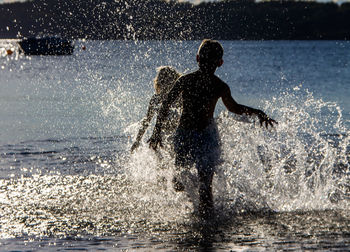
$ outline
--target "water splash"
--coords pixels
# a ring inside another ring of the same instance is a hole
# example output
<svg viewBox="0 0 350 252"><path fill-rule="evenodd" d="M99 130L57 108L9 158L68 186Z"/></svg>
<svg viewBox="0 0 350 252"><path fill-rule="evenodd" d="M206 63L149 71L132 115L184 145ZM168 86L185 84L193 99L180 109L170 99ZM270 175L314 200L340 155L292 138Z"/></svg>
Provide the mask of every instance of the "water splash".
<svg viewBox="0 0 350 252"><path fill-rule="evenodd" d="M15 39L11 40L5 39L7 40L1 39L0 40L0 59L1 61L0 66L0 70L5 70L10 61L17 61L21 58L20 54L20 50L16 40ZM13 69L9 68L10 71L13 71L11 70ZM3 60L6 59L6 61Z"/></svg>
<svg viewBox="0 0 350 252"><path fill-rule="evenodd" d="M248 118L239 118L227 112L221 112L216 120L218 124L222 143L222 163L218 166L217 173L214 179L214 192L218 211L237 214L249 212L274 211L283 212L334 209L346 209L349 204L349 137L348 130L344 124L340 107L335 103L315 98L312 93L298 86L283 92L280 97L265 103L265 109L280 122L276 128L267 130L260 128L258 123L250 123ZM171 182L174 159L170 155L161 161L167 165L167 171L160 170L157 156L144 145L140 151L131 158L129 170L134 178L140 183L146 182L153 183L162 176ZM196 197L198 198L195 185L187 189L187 198L184 202L190 202L193 209L197 206ZM133 124L127 130L132 136L136 134L137 124ZM195 176L196 171L190 170L190 176ZM168 182L167 186L171 188L172 184Z"/></svg>
<svg viewBox="0 0 350 252"><path fill-rule="evenodd" d="M342 123L342 115L341 110L337 104L314 98L313 94L300 88L295 88L265 104L265 110L278 119L279 125L274 129L266 131L255 125L236 122L226 113L222 113L219 117L219 125L222 139L224 164L220 166L219 177L225 181L225 200L229 199L237 204L243 200L246 205L242 209L257 210L265 208L278 211L317 210L340 208L346 208L349 203L348 185L349 177L349 139L348 131Z"/></svg>
<svg viewBox="0 0 350 252"><path fill-rule="evenodd" d="M239 121L231 114L222 111L217 118L222 144L222 161L219 165L213 182L216 211L217 215L226 218L250 212L274 211L285 212L333 209L347 209L349 205L349 139L348 129L343 125L341 111L336 104L316 99L308 90L298 89L287 91L279 97L265 103L264 109L280 122L276 129L264 130L257 124ZM158 230L174 232L185 232L193 220L193 215L198 205L198 195L194 169L188 171L187 187L185 193L175 193L171 181L174 172L173 155L163 151L157 154L144 143L136 153L129 155L129 149L117 151L114 165L109 159L106 172L101 171L95 174L78 175L64 174L54 175L46 174L1 180L0 191L1 206L0 210L2 238L20 235L37 236L45 236L94 235L98 236L113 235L120 233L154 232ZM132 124L123 134L134 135L138 128L136 124ZM103 158L99 157L99 164L105 163ZM130 147L130 139L125 147Z"/></svg>

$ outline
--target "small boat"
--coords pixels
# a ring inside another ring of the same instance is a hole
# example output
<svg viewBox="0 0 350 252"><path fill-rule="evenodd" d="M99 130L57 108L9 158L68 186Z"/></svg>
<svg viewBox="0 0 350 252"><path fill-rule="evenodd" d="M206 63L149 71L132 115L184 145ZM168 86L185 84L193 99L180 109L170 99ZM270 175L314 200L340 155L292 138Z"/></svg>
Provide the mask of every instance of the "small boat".
<svg viewBox="0 0 350 252"><path fill-rule="evenodd" d="M73 54L74 47L71 41L64 39L56 37L46 37L42 38L25 38L18 42L20 46L22 52L26 55L69 55Z"/></svg>

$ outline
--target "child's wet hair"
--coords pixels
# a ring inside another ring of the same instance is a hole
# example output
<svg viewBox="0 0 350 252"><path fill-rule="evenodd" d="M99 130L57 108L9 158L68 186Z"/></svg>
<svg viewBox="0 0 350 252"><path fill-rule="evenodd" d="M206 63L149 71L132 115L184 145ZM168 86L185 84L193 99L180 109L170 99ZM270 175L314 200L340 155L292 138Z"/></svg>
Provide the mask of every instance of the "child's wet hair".
<svg viewBox="0 0 350 252"><path fill-rule="evenodd" d="M157 94L165 94L169 92L173 86L176 80L180 77L180 73L178 73L176 69L170 66L161 66L157 68L157 74L154 80L154 87L156 91Z"/></svg>
<svg viewBox="0 0 350 252"><path fill-rule="evenodd" d="M206 64L204 65L211 64L215 64L220 60L222 59L223 55L223 51L224 51L222 46L218 41L209 39L204 39L199 47L198 51L199 61L200 64Z"/></svg>

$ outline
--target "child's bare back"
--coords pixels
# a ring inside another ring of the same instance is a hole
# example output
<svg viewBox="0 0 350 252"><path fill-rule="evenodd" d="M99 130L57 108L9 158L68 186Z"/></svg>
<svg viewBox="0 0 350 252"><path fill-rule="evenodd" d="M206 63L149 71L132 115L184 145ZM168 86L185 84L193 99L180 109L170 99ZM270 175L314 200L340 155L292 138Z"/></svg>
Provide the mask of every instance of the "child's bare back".
<svg viewBox="0 0 350 252"><path fill-rule="evenodd" d="M217 101L222 95L226 85L217 77L213 74L209 74L199 70L183 76L176 82L176 86L169 95L174 95L174 98L178 96L178 93L182 93L183 109L178 128L190 130L203 130L211 123Z"/></svg>

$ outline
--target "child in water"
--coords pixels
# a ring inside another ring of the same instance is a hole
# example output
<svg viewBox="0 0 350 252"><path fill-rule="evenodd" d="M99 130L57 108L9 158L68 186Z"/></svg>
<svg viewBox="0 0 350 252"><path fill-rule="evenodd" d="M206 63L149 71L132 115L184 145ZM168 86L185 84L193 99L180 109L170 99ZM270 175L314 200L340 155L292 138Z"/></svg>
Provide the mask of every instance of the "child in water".
<svg viewBox="0 0 350 252"><path fill-rule="evenodd" d="M144 118L142 122L135 141L131 148L132 153L139 146L142 138L152 119L156 112L158 112L162 102L166 97L173 86L175 82L181 75L172 67L168 66L162 66L157 69L157 74L154 80L154 85L155 93L150 100L148 109L146 117ZM177 126L179 119L179 115L178 108L180 108L180 105L175 103L173 109L172 113L167 117L167 122L163 129L165 129L162 136L162 140L166 140L166 137L171 135L175 130Z"/></svg>
<svg viewBox="0 0 350 252"><path fill-rule="evenodd" d="M220 156L220 147L218 131L217 127L213 120L213 115L218 99L221 98L224 104L229 111L240 115L244 114L249 116L254 115L258 117L261 125L265 124L266 128L273 125L276 121L268 117L263 111L239 104L232 98L230 89L228 85L215 75L215 70L223 64L223 47L219 42L207 39L202 41L197 54L196 59L198 63L199 69L194 72L183 75L177 80L166 98L163 102L159 112L154 130L149 142L151 148L155 149L162 144L162 133L166 128L166 120L170 107L179 96L182 100L182 112L178 126L174 137L175 163L178 170L191 166L195 164L197 170L199 181L199 210L201 215L206 219L211 216L213 208L212 183L213 175ZM175 190L183 190L184 187L175 175L173 182Z"/></svg>

